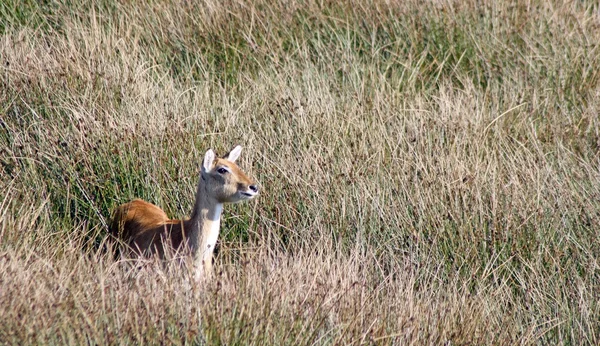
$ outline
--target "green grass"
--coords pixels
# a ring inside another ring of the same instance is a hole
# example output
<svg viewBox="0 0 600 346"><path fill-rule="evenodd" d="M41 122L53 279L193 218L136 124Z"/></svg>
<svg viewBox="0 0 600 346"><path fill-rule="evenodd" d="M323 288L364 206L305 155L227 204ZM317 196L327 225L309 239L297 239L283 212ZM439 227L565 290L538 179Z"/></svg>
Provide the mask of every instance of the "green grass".
<svg viewBox="0 0 600 346"><path fill-rule="evenodd" d="M600 340L600 240L600 136L598 5L591 1L518 3L474 2L438 3L404 2L274 2L261 0L214 2L6 2L0 5L0 314L0 342L8 344L313 344L598 344ZM189 287L187 270L176 265L117 261L103 251L107 223L115 207L136 197L151 201L176 219L190 214L202 156L209 147L223 155L236 144L244 146L240 166L260 183L262 194L255 202L226 207L215 266L218 278L206 288Z"/></svg>

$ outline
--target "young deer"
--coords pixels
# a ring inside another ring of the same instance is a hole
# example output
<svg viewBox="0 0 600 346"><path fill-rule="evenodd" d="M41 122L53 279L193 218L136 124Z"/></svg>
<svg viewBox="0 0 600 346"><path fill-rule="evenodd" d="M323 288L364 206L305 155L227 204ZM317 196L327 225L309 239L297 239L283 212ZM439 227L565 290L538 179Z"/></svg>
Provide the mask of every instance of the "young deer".
<svg viewBox="0 0 600 346"><path fill-rule="evenodd" d="M163 210L153 204L137 199L118 207L115 211L109 232L115 237L125 242L133 252L145 255L157 254L160 258L164 258L166 247L171 247L176 250L185 249L191 252L195 269L196 280L200 280L206 273L207 277L212 274L212 256L220 229L220 218L224 203L235 203L252 199L258 195L258 188L241 170L235 163L241 152L241 146L237 146L223 158L216 158L214 152L209 149L205 154L198 183L194 207L190 219L186 220L170 220Z"/></svg>

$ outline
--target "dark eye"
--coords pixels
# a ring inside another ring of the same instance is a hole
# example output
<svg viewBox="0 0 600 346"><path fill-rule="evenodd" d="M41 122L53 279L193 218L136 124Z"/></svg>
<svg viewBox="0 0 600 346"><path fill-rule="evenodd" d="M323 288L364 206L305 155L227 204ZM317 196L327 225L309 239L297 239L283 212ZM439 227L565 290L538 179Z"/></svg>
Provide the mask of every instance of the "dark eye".
<svg viewBox="0 0 600 346"><path fill-rule="evenodd" d="M221 167L217 169L217 172L220 174L225 174L229 172L226 168Z"/></svg>

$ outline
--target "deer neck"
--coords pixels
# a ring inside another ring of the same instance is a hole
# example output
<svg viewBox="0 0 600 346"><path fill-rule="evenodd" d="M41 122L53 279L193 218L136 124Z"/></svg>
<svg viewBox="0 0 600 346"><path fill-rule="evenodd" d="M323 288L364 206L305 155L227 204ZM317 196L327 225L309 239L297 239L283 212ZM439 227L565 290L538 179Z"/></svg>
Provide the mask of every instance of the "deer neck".
<svg viewBox="0 0 600 346"><path fill-rule="evenodd" d="M219 235L220 227L220 219L223 207L223 204L218 202L211 196L207 192L207 187L204 179L201 174L197 190L195 203L192 215L189 221L189 232L188 237L189 245L192 251L195 266L200 270L207 265L204 264L212 261L212 255Z"/></svg>

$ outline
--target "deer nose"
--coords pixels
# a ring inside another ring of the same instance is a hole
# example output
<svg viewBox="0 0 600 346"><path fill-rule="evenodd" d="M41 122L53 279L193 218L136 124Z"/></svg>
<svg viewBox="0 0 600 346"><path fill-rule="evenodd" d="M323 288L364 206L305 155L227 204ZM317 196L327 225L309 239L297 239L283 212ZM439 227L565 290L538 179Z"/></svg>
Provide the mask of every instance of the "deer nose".
<svg viewBox="0 0 600 346"><path fill-rule="evenodd" d="M256 193L258 192L258 187L255 185L251 185L250 184L249 189L252 191Z"/></svg>

